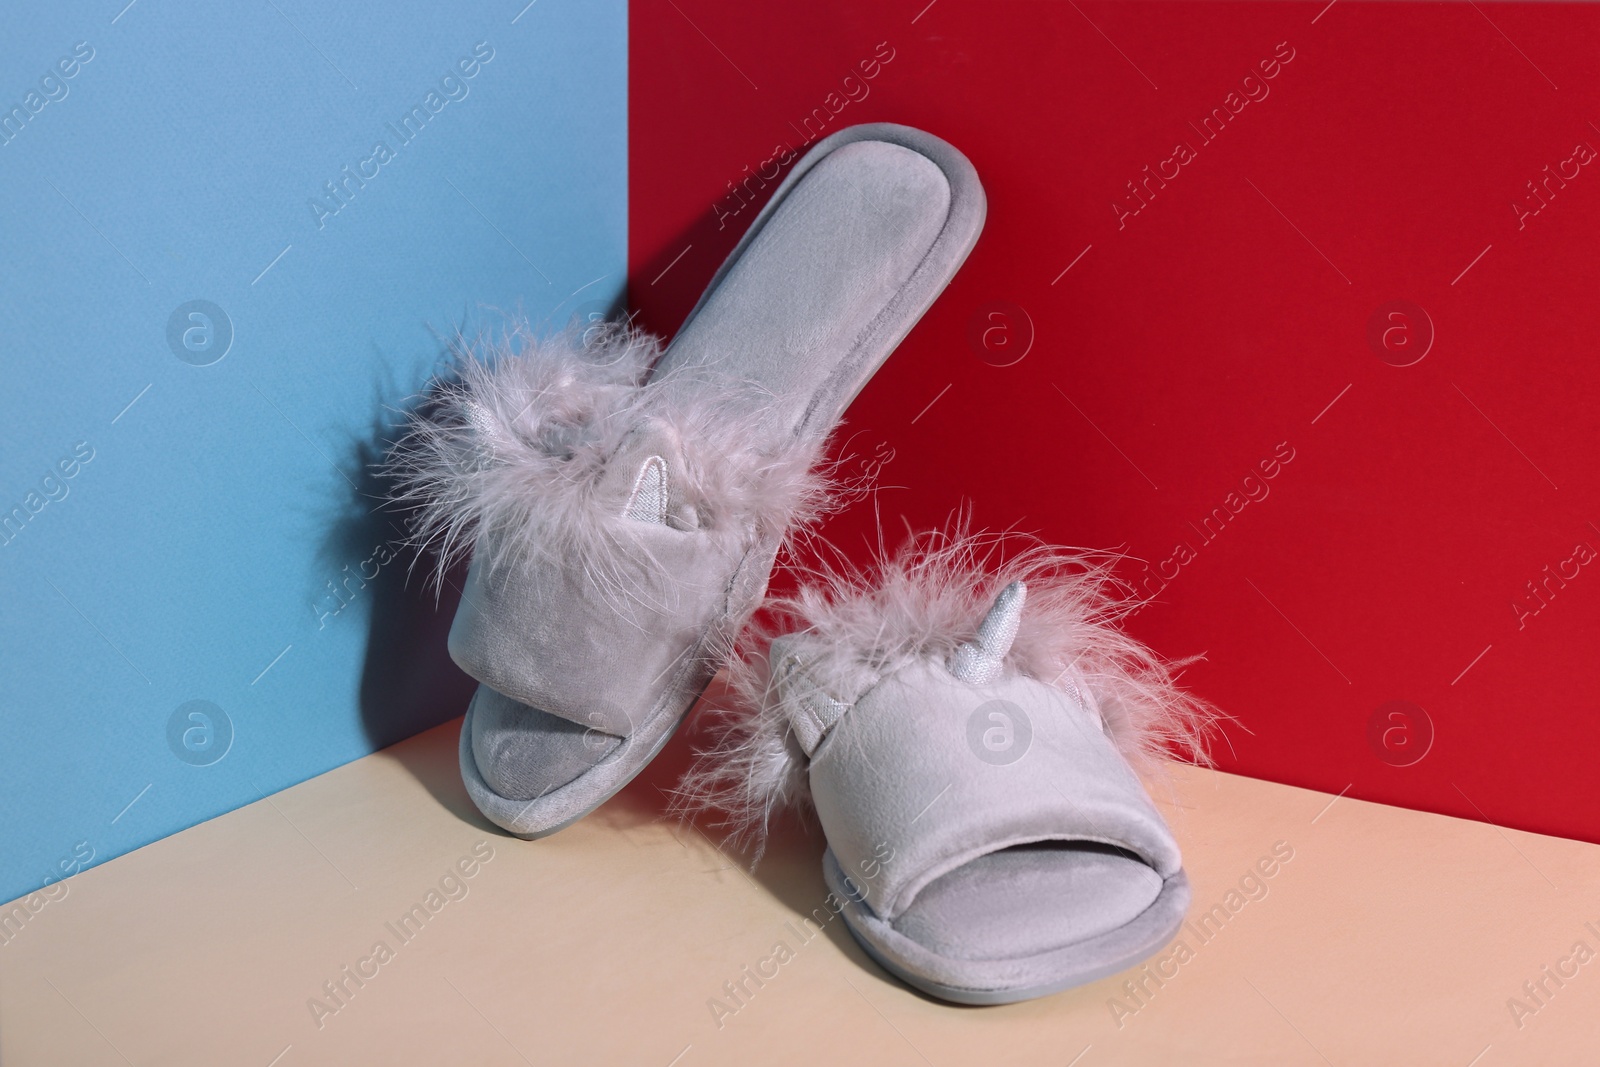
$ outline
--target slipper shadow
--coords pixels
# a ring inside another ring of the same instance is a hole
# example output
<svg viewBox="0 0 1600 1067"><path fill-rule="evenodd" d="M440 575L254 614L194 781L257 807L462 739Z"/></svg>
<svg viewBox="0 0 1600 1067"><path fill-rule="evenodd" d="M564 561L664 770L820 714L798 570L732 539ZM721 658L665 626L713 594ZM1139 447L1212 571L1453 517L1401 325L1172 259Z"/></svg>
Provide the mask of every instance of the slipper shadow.
<svg viewBox="0 0 1600 1067"><path fill-rule="evenodd" d="M463 715L478 683L453 663L446 642L466 580L466 562L448 568L434 581L439 562L434 552L417 547L410 535L407 513L393 504L397 483L384 467L414 414L436 402L459 342L440 336L440 349L428 371L432 374L419 396L415 380L399 381L389 370L407 363L380 352L376 365L386 369L373 383L369 422L346 442L341 464L343 497L324 536L322 552L328 571L340 576L340 586L327 602L332 607L340 594L351 602L362 601L367 613L367 641L358 688L362 729L372 750L384 749ZM473 824L497 832L477 811L461 782L452 746L447 775L434 766L431 755L414 765L411 747L394 753L443 805ZM485 321L465 313L455 338L522 317L516 313L494 313ZM557 312L615 319L620 313L620 298L608 304L595 301Z"/></svg>
<svg viewBox="0 0 1600 1067"><path fill-rule="evenodd" d="M829 892L822 875L823 836L813 820L788 811L773 817L758 863L753 848L733 846L715 814L698 811L683 815L672 808L674 792L699 751L711 743L709 707L717 706L725 693L722 675L714 679L681 728L654 760L595 815L622 830L665 822L686 839L698 835L731 866L736 866L799 920L810 915L839 948L866 965L868 961L835 915L830 922Z"/></svg>
<svg viewBox="0 0 1600 1067"><path fill-rule="evenodd" d="M395 481L382 468L412 411L431 396L414 397L397 408L394 398L406 395L407 386L385 376L374 383L369 422L346 442L341 464L344 495L324 536L321 552L329 571L339 577L326 603L330 608L343 602L365 613L367 630L358 694L362 730L372 751L384 749L462 716L477 684L451 661L445 644L465 576L465 565L448 570L436 590L430 579L437 565L436 557L412 544L404 513L391 506ZM437 767L431 745L402 746L391 753L445 806L473 822L482 822L466 795L455 766L452 733L449 765L454 782ZM394 367L397 361L386 357L378 361L382 367Z"/></svg>

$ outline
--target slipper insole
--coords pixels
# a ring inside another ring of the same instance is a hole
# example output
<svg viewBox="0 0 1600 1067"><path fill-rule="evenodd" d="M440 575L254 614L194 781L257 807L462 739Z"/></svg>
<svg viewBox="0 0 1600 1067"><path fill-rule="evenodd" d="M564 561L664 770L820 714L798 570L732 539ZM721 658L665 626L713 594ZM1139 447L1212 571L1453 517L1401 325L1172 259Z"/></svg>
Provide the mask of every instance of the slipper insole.
<svg viewBox="0 0 1600 1067"><path fill-rule="evenodd" d="M892 925L900 933L940 956L962 960L1020 959L1077 943L1127 925L1157 899L1164 882L1155 870L1128 851L1094 842L1046 842L1003 849L980 857L930 882Z"/></svg>
<svg viewBox="0 0 1600 1067"><path fill-rule="evenodd" d="M904 287L946 225L952 191L943 172L929 157L893 143L865 140L842 145L806 172L704 299L660 362L655 377L704 388L705 371L755 384L763 394L774 434L792 434L819 399L833 403L819 412L824 421L816 429L826 432L887 353L880 350L854 351L857 341Z"/></svg>
<svg viewBox="0 0 1600 1067"><path fill-rule="evenodd" d="M575 780L618 746L622 740L520 703L483 685L474 700L471 738L473 755L486 784L503 798L515 801L531 801Z"/></svg>

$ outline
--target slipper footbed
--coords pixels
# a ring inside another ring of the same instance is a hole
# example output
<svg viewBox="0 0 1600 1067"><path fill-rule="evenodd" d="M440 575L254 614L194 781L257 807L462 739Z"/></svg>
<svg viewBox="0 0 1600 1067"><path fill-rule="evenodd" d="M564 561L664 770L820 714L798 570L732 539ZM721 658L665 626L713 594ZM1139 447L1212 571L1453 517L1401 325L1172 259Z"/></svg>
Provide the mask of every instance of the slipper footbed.
<svg viewBox="0 0 1600 1067"><path fill-rule="evenodd" d="M1050 842L1009 848L982 856L930 882L892 925L898 932L939 955L961 960L1010 959L1083 942L1129 923L1154 902L1162 887L1162 877L1147 864L1127 851L1099 843Z"/></svg>

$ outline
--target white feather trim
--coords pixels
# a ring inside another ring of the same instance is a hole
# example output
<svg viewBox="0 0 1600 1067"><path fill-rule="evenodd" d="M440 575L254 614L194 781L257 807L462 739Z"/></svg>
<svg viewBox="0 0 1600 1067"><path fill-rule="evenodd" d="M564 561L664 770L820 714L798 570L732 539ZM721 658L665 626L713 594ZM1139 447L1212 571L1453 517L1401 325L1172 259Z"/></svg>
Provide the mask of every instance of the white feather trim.
<svg viewBox="0 0 1600 1067"><path fill-rule="evenodd" d="M1118 750L1139 771L1150 776L1171 755L1209 766L1205 742L1221 713L1177 685L1176 672L1192 660L1168 662L1119 628L1123 619L1141 603L1112 573L1115 555L1060 549L1014 535L971 535L960 524L953 532L925 534L868 571L842 563L835 572L812 571L796 593L773 601L740 638L741 653L729 669L727 706L710 710L713 745L701 752L678 788L677 811L714 810L735 844L755 844L757 858L773 815L785 808L809 809L806 757L775 694L769 653L773 639L787 633L802 650L804 669L819 698L851 704L878 680L918 660L949 661L963 643L973 640L999 592L1015 580L1026 583L1026 604L1002 667L1050 684L1089 704ZM792 685L785 679L786 699L794 699Z"/></svg>
<svg viewBox="0 0 1600 1067"><path fill-rule="evenodd" d="M694 383L646 381L662 350L658 339L623 322L540 338L518 321L497 336L458 346L453 374L435 384L385 466L397 487L392 499L410 509L414 539L438 551L438 574L470 555L478 554L493 571L541 557L588 569L603 586L639 561L623 522L639 472L607 478L607 468L630 433L647 424L660 425L679 451L667 475L674 513L688 516L683 522L724 543L733 556L755 540L789 537L819 516L829 504L829 471L815 468L823 443L815 438L788 437L777 441L761 420L771 403L754 384L702 374Z"/></svg>

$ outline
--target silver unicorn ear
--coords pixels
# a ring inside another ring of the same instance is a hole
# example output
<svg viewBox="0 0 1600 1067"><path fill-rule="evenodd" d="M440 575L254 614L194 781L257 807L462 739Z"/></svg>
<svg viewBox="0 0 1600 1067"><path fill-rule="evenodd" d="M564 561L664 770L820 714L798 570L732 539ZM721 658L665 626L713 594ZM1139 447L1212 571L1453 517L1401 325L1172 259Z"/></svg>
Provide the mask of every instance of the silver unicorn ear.
<svg viewBox="0 0 1600 1067"><path fill-rule="evenodd" d="M653 525L667 525L669 504L668 471L665 459L658 455L652 455L644 460L623 512L624 518Z"/></svg>
<svg viewBox="0 0 1600 1067"><path fill-rule="evenodd" d="M976 685L988 684L998 678L1002 672L1004 660L1016 636L1026 598L1026 585L1021 581L1013 581L998 593L993 605L981 624L974 639L959 646L946 665L951 674L959 680Z"/></svg>
<svg viewBox="0 0 1600 1067"><path fill-rule="evenodd" d="M488 409L478 401L469 397L464 400L463 406L467 424L472 430L476 447L476 465L480 467L488 465L495 455L497 445L502 441L502 430Z"/></svg>
<svg viewBox="0 0 1600 1067"><path fill-rule="evenodd" d="M1103 733L1110 737L1111 730L1104 714L1100 709L1096 701L1091 699L1084 685L1079 685L1080 679L1070 663L1051 684L1063 689L1081 711L1094 720Z"/></svg>
<svg viewBox="0 0 1600 1067"><path fill-rule="evenodd" d="M774 641L769 655L772 660L772 689L778 703L783 709L792 732L806 754L811 756L827 733L852 706L834 699L824 691L806 669L799 655L792 650L792 643L782 637Z"/></svg>

